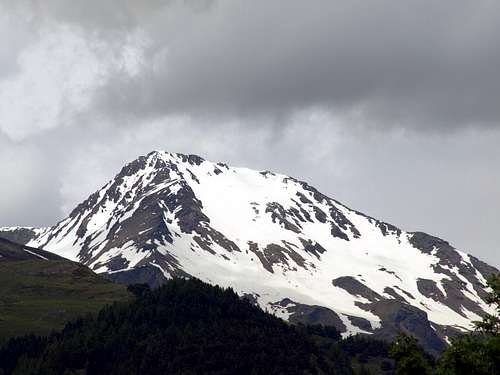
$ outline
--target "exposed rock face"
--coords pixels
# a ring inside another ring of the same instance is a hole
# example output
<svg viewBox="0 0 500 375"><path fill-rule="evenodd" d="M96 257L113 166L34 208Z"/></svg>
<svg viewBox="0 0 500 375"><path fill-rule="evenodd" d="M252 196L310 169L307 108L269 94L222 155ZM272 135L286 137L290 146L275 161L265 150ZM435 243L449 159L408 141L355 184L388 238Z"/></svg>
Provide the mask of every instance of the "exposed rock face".
<svg viewBox="0 0 500 375"><path fill-rule="evenodd" d="M420 293L425 296L439 302L443 302L446 298L444 294L437 286L436 282L434 280L424 279L420 279L420 277L417 281L417 287Z"/></svg>
<svg viewBox="0 0 500 375"><path fill-rule="evenodd" d="M106 278L114 282L121 284L147 284L154 288L160 286L165 283L166 280L162 271L156 267L148 266L141 266L129 270L112 273L105 274Z"/></svg>
<svg viewBox="0 0 500 375"><path fill-rule="evenodd" d="M337 287L341 288L345 290L350 294L356 296L362 297L366 299L371 302L379 301L383 298L371 289L362 283L351 276L342 276L332 281L332 284Z"/></svg>
<svg viewBox="0 0 500 375"><path fill-rule="evenodd" d="M271 309L273 312L286 318L292 323L315 324L320 324L333 326L341 332L345 332L347 328L337 313L325 307L314 305L313 306L297 303L287 298L277 303L271 304Z"/></svg>
<svg viewBox="0 0 500 375"><path fill-rule="evenodd" d="M126 283L147 282L154 286L173 276L194 276L208 282L231 287L242 295L253 296L255 303L292 321L315 322L335 325L346 334L360 332L387 336L403 329L416 335L428 347L438 351L446 335L470 328L470 323L489 311L485 301L485 279L496 269L452 247L448 242L424 233L411 233L353 210L321 193L306 183L290 177L269 172L259 172L206 161L198 156L153 152L126 165L117 176L75 208L68 217L49 229L37 232L29 244L81 262L99 273L107 273L111 279Z"/></svg>
<svg viewBox="0 0 500 375"><path fill-rule="evenodd" d="M377 337L391 339L399 332L403 332L414 335L427 350L434 354L441 352L445 347L445 343L442 338L435 330L429 320L426 312L416 307L397 300L388 299L364 305L363 307L381 317L382 325L376 332Z"/></svg>

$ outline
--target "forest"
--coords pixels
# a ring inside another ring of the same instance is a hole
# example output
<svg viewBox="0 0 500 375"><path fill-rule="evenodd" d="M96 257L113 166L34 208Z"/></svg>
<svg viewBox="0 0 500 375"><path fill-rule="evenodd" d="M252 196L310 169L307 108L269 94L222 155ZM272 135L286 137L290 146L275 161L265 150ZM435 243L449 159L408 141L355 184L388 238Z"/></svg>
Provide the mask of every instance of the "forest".
<svg viewBox="0 0 500 375"><path fill-rule="evenodd" d="M392 344L361 336L355 336L343 339L333 327L291 325L251 304L248 300L242 299L232 290L209 285L197 279L173 279L160 288L152 290L146 285L138 284L129 286L129 291L137 297L132 302L118 302L104 308L97 314L90 314L68 323L62 331L45 336L29 335L10 339L0 348L0 375L46 375L185 374L325 374L350 375L385 374L408 375L495 375L500 373L500 321L498 316L500 303L500 279L497 275L488 281L492 292L488 301L496 307L497 314L488 316L477 324L477 330L471 334L455 339L439 359L426 354L414 339L401 333Z"/></svg>

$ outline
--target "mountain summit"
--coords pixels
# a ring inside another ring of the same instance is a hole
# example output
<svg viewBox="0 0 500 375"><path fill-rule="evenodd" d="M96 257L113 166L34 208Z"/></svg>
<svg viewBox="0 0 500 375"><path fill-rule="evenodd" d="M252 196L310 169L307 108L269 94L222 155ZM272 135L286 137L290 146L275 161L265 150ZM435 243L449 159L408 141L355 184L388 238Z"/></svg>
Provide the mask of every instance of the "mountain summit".
<svg viewBox="0 0 500 375"><path fill-rule="evenodd" d="M213 163L196 156L155 151L128 164L108 183L75 208L69 216L51 228L34 232L28 245L50 251L83 264L120 282L146 282L156 285L173 276L193 276L213 284L229 287L262 307L291 322L321 323L333 325L346 334L361 332L391 337L399 330L414 333L428 349L439 351L450 336L471 328L471 322L490 310L485 302L485 278L497 270L473 257L455 249L448 242L424 233L408 232L353 210L325 195L306 183L285 175L231 167L222 163Z"/></svg>

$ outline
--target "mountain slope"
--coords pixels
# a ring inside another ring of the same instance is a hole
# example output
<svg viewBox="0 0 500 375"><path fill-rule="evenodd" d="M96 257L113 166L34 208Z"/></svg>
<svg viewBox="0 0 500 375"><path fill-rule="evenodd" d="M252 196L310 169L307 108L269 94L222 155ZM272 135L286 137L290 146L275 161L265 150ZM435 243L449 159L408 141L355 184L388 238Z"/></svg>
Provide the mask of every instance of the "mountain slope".
<svg viewBox="0 0 500 375"><path fill-rule="evenodd" d="M52 330L62 328L67 321L85 313L96 312L106 304L116 301L124 301L128 299L128 294L125 287L110 283L84 266L45 251L20 245L0 238L0 339L12 336L30 333L47 334Z"/></svg>
<svg viewBox="0 0 500 375"><path fill-rule="evenodd" d="M153 285L175 275L196 277L214 284L233 287L240 295L246 295L261 306L290 321L319 322L328 323L347 333L366 332L392 337L398 329L413 333L429 348L440 351L444 338L469 328L471 320L479 319L489 309L485 302L485 278L497 270L473 257L454 249L448 242L423 233L408 232L355 211L324 195L308 184L287 176L208 162L198 156L153 152L126 165L116 177L75 208L68 217L53 227L40 232L29 244L80 262L100 273L107 273L115 280L125 282L146 281Z"/></svg>

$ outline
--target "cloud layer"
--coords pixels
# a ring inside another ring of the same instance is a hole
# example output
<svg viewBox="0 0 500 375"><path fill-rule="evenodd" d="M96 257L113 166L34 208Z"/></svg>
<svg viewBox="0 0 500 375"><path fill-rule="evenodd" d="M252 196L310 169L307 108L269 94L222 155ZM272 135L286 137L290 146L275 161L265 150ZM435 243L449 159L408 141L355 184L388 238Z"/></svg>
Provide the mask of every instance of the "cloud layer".
<svg viewBox="0 0 500 375"><path fill-rule="evenodd" d="M18 80L33 85L33 74L52 82L56 87L69 86L49 97L72 112L82 113L82 100L92 101L92 106L84 111L116 120L125 116L136 118L153 118L175 114L196 114L218 118L268 116L280 119L305 108L319 108L360 118L370 126L407 127L444 130L475 126L497 127L500 116L500 108L497 104L500 93L500 76L496 73L500 62L500 49L496 48L497 37L500 33L500 3L493 1L420 1L398 2L387 0L367 3L360 0L315 1L305 2L296 0L216 1L76 1L46 0L48 1L3 2L4 11L12 17L4 17L2 29L13 28L12 32L3 33L3 39L11 41L13 54L3 63L5 71L12 71L13 60L17 62ZM47 119L52 125L71 121L59 113ZM79 92L82 80L89 83L85 93ZM36 84L51 87L46 81ZM38 122L28 117L30 124ZM51 56L52 64L45 63Z"/></svg>

